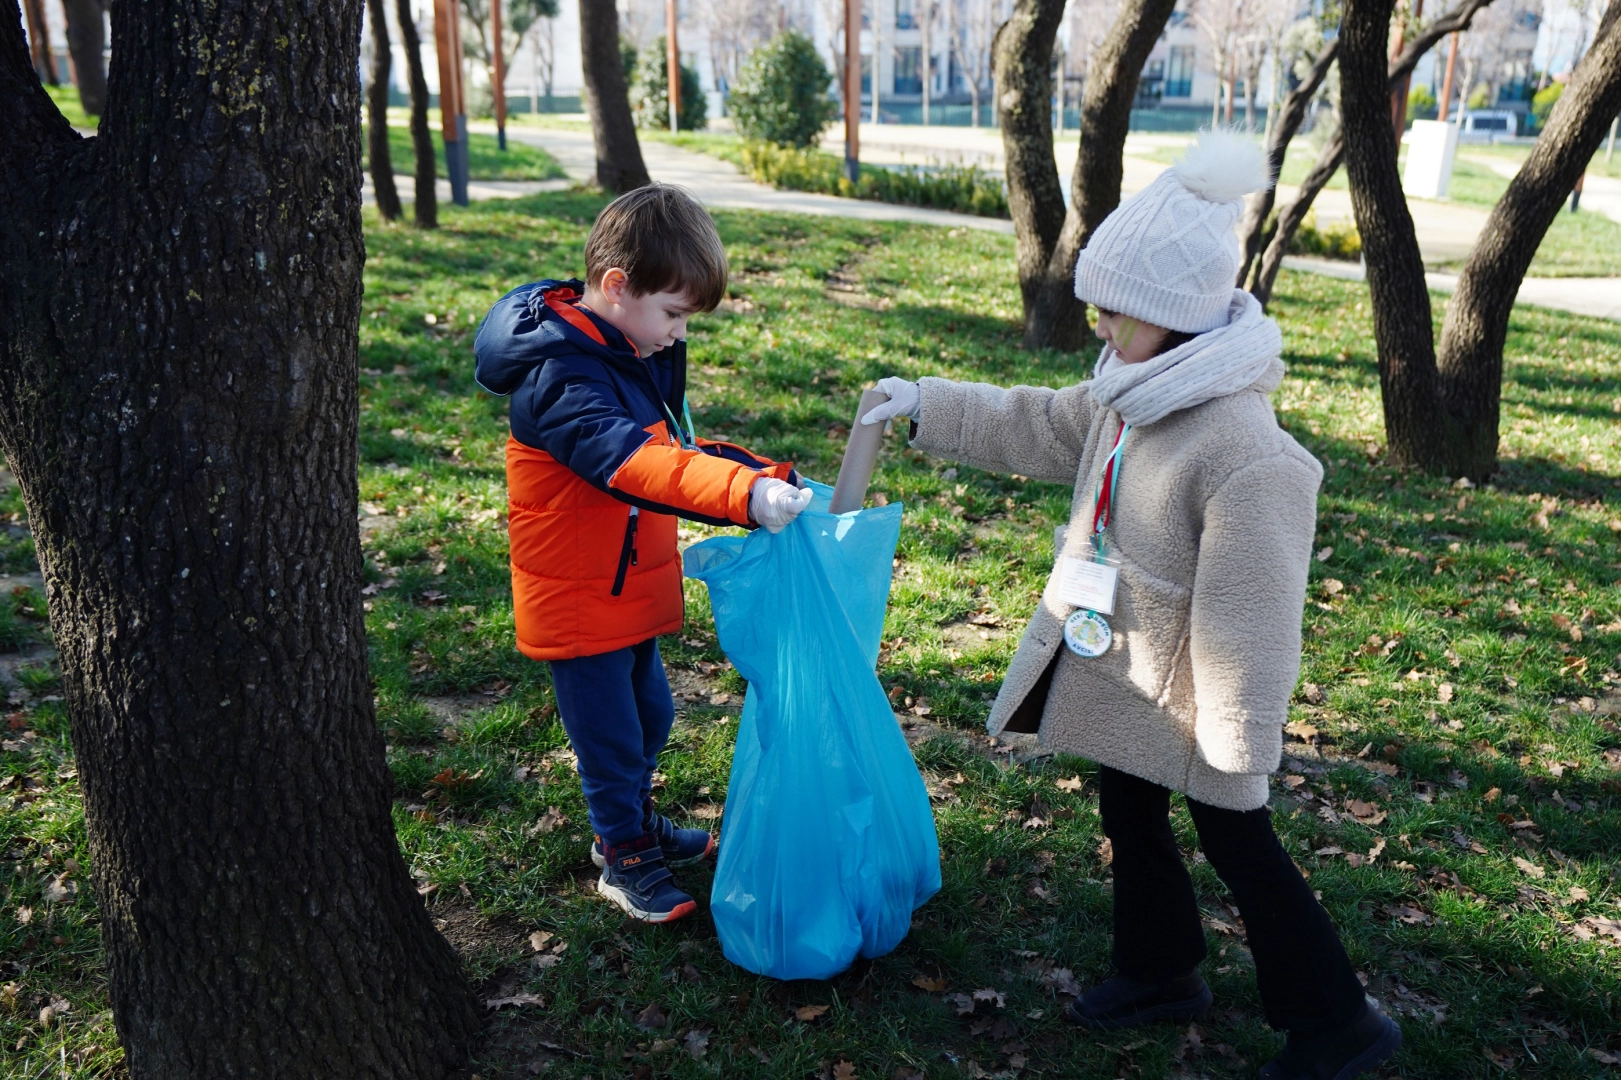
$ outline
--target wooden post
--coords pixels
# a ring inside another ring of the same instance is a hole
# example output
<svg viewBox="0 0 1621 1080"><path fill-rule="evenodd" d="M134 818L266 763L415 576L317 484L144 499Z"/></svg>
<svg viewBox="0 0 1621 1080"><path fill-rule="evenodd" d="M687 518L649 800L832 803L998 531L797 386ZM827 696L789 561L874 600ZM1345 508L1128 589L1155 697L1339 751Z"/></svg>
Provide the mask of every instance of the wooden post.
<svg viewBox="0 0 1621 1080"><path fill-rule="evenodd" d="M445 146L447 170L452 190L452 201L461 206L468 205L468 164L466 144L466 121L463 91L461 45L459 37L458 12L459 0L434 0L434 27L440 82L442 138Z"/></svg>
<svg viewBox="0 0 1621 1080"><path fill-rule="evenodd" d="M1450 49L1444 75L1441 99L1439 104L1438 119L1442 122L1446 122L1449 116L1459 42L1458 31L1451 34Z"/></svg>
<svg viewBox="0 0 1621 1080"><path fill-rule="evenodd" d="M845 139L845 176L854 184L859 178L859 142L861 63L860 39L861 0L844 0L845 30L845 78L844 101Z"/></svg>
<svg viewBox="0 0 1621 1080"><path fill-rule="evenodd" d="M680 59L678 39L678 0L666 0L666 39L667 91L669 122L669 129L673 133L679 130L680 94Z"/></svg>
<svg viewBox="0 0 1621 1080"><path fill-rule="evenodd" d="M1407 113L1407 101L1411 80L1411 72L1403 77L1399 86L1392 91L1391 102L1391 112L1394 136L1399 151L1402 136L1404 132ZM1407 24L1405 20L1399 23L1392 38L1390 57L1392 62L1402 54L1404 31ZM1415 25L1422 16L1423 0L1414 0L1411 18Z"/></svg>
<svg viewBox="0 0 1621 1080"><path fill-rule="evenodd" d="M48 24L41 0L24 0L28 29L28 37L34 65L44 83L53 86L59 84L54 59L50 45Z"/></svg>
<svg viewBox="0 0 1621 1080"><path fill-rule="evenodd" d="M494 65L493 64L494 85L492 91L494 113L498 131L498 148L503 151L507 150L506 131L507 112L504 86L506 78L502 23L502 0L491 0L491 9Z"/></svg>

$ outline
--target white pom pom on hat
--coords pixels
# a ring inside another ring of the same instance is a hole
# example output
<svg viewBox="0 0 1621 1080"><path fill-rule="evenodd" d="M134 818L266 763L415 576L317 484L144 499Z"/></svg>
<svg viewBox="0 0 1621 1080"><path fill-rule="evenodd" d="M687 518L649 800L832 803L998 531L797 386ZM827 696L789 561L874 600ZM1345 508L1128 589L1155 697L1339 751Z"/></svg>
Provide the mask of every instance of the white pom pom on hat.
<svg viewBox="0 0 1621 1080"><path fill-rule="evenodd" d="M1180 332L1203 333L1225 324L1238 270L1239 248L1233 229L1243 210L1243 196L1272 184L1264 151L1252 138L1234 130L1203 131L1184 156L1140 192L1126 200L1101 223L1078 258L1075 273L1075 295L1085 302Z"/></svg>
<svg viewBox="0 0 1621 1080"><path fill-rule="evenodd" d="M1194 194L1210 202L1225 203L1240 199L1252 192L1270 187L1272 183L1264 149L1250 137L1239 132L1219 129L1201 132L1195 144L1171 167L1182 186Z"/></svg>

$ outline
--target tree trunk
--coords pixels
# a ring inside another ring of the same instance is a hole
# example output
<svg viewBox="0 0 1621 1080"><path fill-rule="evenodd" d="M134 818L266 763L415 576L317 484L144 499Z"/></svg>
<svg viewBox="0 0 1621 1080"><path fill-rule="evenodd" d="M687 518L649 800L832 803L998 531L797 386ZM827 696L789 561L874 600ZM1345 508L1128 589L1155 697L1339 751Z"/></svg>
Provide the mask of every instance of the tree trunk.
<svg viewBox="0 0 1621 1080"><path fill-rule="evenodd" d="M1262 235L1276 199L1276 179L1281 173L1289 145L1303 122L1308 108L1325 78L1337 55L1339 44L1337 39L1326 44L1304 80L1288 94L1278 109L1276 118L1268 116L1270 131L1266 146L1269 173L1274 182L1249 198L1240 228L1243 239L1241 268L1237 280L1239 287L1243 287L1261 250Z"/></svg>
<svg viewBox="0 0 1621 1080"><path fill-rule="evenodd" d="M367 95L368 121L368 152L375 198L379 213L387 221L398 221L402 212L401 203L395 184L388 137L388 109L392 59L386 19L385 0L367 0L367 9L372 32L373 52L370 84Z"/></svg>
<svg viewBox="0 0 1621 1080"><path fill-rule="evenodd" d="M1027 348L1046 345L1037 317L1039 296L1048 272L1048 265L1063 227L1066 212L1054 154L1052 122L1050 56L1066 0L1016 0L1009 20L1000 27L993 42L993 69L999 93L1009 210L1016 229L1016 262L1024 313L1024 342Z"/></svg>
<svg viewBox="0 0 1621 1080"><path fill-rule="evenodd" d="M113 1012L132 1078L419 1078L449 1076L478 1022L456 955L432 926L402 860L391 820L389 777L369 689L357 529L357 330L364 257L360 215L358 4L309 5L298 0L150 0L114 6L116 106L92 141L78 138L51 104L28 62L15 1L0 19L0 115L18 153L0 155L0 446L23 491L44 576L79 773Z"/></svg>
<svg viewBox="0 0 1621 1080"><path fill-rule="evenodd" d="M1450 475L1488 476L1495 463L1497 400L1500 389L1500 350L1491 371L1469 371L1446 392L1467 404L1461 413L1448 406L1436 360L1431 306L1413 222L1402 191L1389 95L1408 77L1419 56L1487 1L1469 0L1451 17L1432 24L1393 61L1386 60L1393 0L1347 0L1341 26L1341 98L1347 172L1364 255L1374 320L1389 459L1395 464ZM1557 195L1548 221L1569 188L1568 184ZM1586 161L1584 157L1569 177L1572 183ZM1514 242L1525 245L1532 237L1518 235ZM1480 429L1489 412L1489 430Z"/></svg>
<svg viewBox="0 0 1621 1080"><path fill-rule="evenodd" d="M407 60L411 107L410 127L414 157L414 222L419 227L427 229L437 228L436 157L428 119L429 97L421 54L421 41L410 0L397 0L397 17L402 33L402 45Z"/></svg>
<svg viewBox="0 0 1621 1080"><path fill-rule="evenodd" d="M1353 208L1361 237L1372 309L1389 457L1397 465L1439 470L1443 463L1442 449L1454 436L1439 403L1430 300L1414 225L1400 183L1390 109L1391 82L1387 55L1393 0L1346 0L1340 31L1340 55L1342 123Z"/></svg>
<svg viewBox="0 0 1621 1080"><path fill-rule="evenodd" d="M1316 197L1342 164L1344 155L1343 131L1334 134L1324 146L1300 187L1296 198L1280 212L1275 226L1256 272L1256 279L1250 290L1264 308L1269 302L1276 279L1293 237L1309 211Z"/></svg>
<svg viewBox="0 0 1621 1080"><path fill-rule="evenodd" d="M1295 233L1309 211L1315 198L1341 164L1345 150L1343 126L1324 146L1293 202L1279 216L1250 290L1264 307L1268 302L1284 257ZM1425 53L1448 34L1468 29L1474 15L1493 0L1465 0L1460 6L1439 19L1413 38L1389 67L1389 78L1392 85L1408 76Z"/></svg>
<svg viewBox="0 0 1621 1080"><path fill-rule="evenodd" d="M107 8L105 0L63 0L67 41L82 107L87 114L99 116L103 113L107 99L107 75L103 57L106 40L104 18Z"/></svg>
<svg viewBox="0 0 1621 1080"><path fill-rule="evenodd" d="M637 139L619 48L618 13L613 0L579 0L580 8L582 63L584 75L586 105L592 128L596 158L596 179L602 190L621 193L649 184L650 180Z"/></svg>
<svg viewBox="0 0 1621 1080"><path fill-rule="evenodd" d="M1082 96L1079 152L1072 179L1071 201L1055 244L1051 247L1033 302L1026 300L1024 346L1077 350L1083 345L1088 328L1085 305L1074 297L1073 277L1076 258L1102 220L1119 204L1123 172L1123 150L1141 70L1176 4L1176 0L1126 0L1107 37L1090 58ZM1051 33L1046 51L1039 58L1043 73L1050 62ZM1033 182L1027 190L1042 190Z"/></svg>
<svg viewBox="0 0 1621 1080"><path fill-rule="evenodd" d="M1465 266L1446 313L1438 363L1442 407L1457 420L1460 438L1447 447L1447 471L1481 480L1496 469L1503 352L1509 312L1529 264L1567 196L1597 150L1621 105L1621 3L1612 0L1590 48L1579 62L1527 160L1493 210Z"/></svg>

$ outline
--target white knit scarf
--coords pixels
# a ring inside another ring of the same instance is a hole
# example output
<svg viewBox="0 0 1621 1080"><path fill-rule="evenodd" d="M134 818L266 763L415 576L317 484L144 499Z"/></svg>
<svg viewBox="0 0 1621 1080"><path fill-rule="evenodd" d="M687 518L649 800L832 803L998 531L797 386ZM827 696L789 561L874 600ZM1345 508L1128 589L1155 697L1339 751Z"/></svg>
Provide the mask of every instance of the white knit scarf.
<svg viewBox="0 0 1621 1080"><path fill-rule="evenodd" d="M1250 388L1267 394L1278 386L1285 370L1280 358L1282 339L1276 323L1265 315L1258 301L1248 292L1234 288L1227 324L1142 363L1126 364L1112 347L1105 347L1091 381L1091 396L1133 426L1151 424L1174 412Z"/></svg>

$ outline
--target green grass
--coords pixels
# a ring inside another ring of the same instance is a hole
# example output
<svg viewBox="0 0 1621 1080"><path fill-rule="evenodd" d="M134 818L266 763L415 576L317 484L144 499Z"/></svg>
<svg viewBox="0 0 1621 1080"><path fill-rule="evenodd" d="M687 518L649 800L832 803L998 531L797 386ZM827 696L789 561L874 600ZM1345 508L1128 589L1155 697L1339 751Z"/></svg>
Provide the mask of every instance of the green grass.
<svg viewBox="0 0 1621 1080"><path fill-rule="evenodd" d="M1062 1021L1064 970L1084 984L1108 973L1110 872L1102 859L1093 767L1073 758L1011 768L958 742L980 726L1051 562L1051 528L1068 514L1069 489L961 468L888 444L873 489L907 506L879 674L898 702L926 703L945 733L917 751L936 801L945 882L897 951L826 983L774 984L728 965L706 914L665 929L629 924L590 889L589 828L544 669L513 650L504 525L503 402L476 391L468 360L475 322L502 291L521 281L578 273L584 236L603 199L575 192L445 210L441 231L371 230L362 328L361 489L373 678L396 781L396 823L407 859L485 996L537 992L546 1007L496 1013L473 1068L484 1078L544 1076L814 1077L846 1060L861 1078L973 1076L1006 1071L1017 1054L1033 1076L1248 1076L1282 1044L1263 1024L1249 956L1208 863L1190 866L1208 921L1216 1009L1195 1031L1165 1026L1108 1036L1080 1035ZM1276 395L1281 420L1327 467L1305 633L1305 671L1273 804L1279 829L1342 931L1355 964L1407 1031L1399 1074L1410 1077L1603 1077L1599 1054L1621 1054L1621 944L1591 934L1597 919L1621 917L1620 661L1621 326L1519 307L1511 316L1503 413L1504 470L1492 486L1470 490L1385 467L1367 292L1354 284L1285 272L1273 305L1286 336L1290 373ZM1092 358L1019 350L1012 239L975 231L738 213L716 215L733 263L732 301L692 324L692 407L699 431L794 460L822 480L834 475L859 388L885 373L1060 384L1081 378ZM63 711L44 671L5 737L27 745L0 755L0 907L0 1074L98 1076L118 1072L89 896L45 899L51 881L81 881L87 854ZM662 764L661 803L678 820L714 823L725 795L741 680L721 662L703 588L688 583L688 628L661 643L679 685L694 688ZM943 996L981 989L1007 995L961 1019ZM532 964L529 932L550 932L545 970ZM54 996L73 1006L46 1028L37 1017ZM633 1018L655 1003L666 1026L640 1031ZM1382 821L1358 824L1350 800L1374 803ZM1178 808L1174 827L1191 854L1192 823ZM708 871L681 876L702 897ZM794 1010L813 1003L829 1010L806 1022ZM1355 866L1329 849L1379 857Z"/></svg>
<svg viewBox="0 0 1621 1080"><path fill-rule="evenodd" d="M92 130L98 129L100 117L84 113L77 88L68 83L56 86L46 86L45 89L59 110L74 127Z"/></svg>
<svg viewBox="0 0 1621 1080"><path fill-rule="evenodd" d="M507 150L502 151L495 136L478 133L468 133L469 179L474 180L546 180L567 178L559 163L542 148L509 139ZM391 164L397 176L411 174L414 169L414 153L406 115L406 123L396 123L390 117L389 148ZM441 178L447 176L444 145L436 124L432 129L436 161L436 175ZM369 168L369 159L365 152L365 131L362 127L363 168Z"/></svg>

